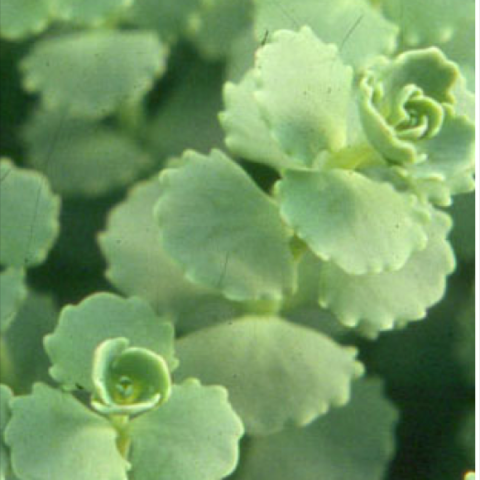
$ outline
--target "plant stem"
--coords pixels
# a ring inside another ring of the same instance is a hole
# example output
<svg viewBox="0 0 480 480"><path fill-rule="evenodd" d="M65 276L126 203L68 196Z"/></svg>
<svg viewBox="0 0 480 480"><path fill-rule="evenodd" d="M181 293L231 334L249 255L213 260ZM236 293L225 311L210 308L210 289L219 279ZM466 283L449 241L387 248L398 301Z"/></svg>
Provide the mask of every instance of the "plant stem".
<svg viewBox="0 0 480 480"><path fill-rule="evenodd" d="M131 440L128 434L129 418L127 415L112 415L109 417L111 422L118 434L117 439L117 447L122 457L128 460L128 456L131 443Z"/></svg>

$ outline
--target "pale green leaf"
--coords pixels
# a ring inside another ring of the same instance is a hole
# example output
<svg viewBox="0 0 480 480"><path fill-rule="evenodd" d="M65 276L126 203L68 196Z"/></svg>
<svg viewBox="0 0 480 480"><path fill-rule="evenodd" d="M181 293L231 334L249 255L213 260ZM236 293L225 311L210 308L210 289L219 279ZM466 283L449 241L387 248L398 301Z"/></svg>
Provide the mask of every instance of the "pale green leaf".
<svg viewBox="0 0 480 480"><path fill-rule="evenodd" d="M93 30L45 39L36 43L28 56L23 59L21 67L24 74L23 83L27 91L40 93L44 104L50 108L64 108L66 116L75 115L98 118L110 114L122 103L138 100L150 90L156 78L164 72L167 52L154 33L146 31L121 31Z"/></svg>
<svg viewBox="0 0 480 480"><path fill-rule="evenodd" d="M153 161L134 142L117 130L91 121L66 116L62 110L45 111L40 109L31 118L24 130L25 144L29 163L48 177L54 190L65 196L76 196L80 195L93 196L101 195L130 183L143 172L153 165Z"/></svg>
<svg viewBox="0 0 480 480"><path fill-rule="evenodd" d="M85 389L92 390L92 381L91 377L93 354L97 346L106 339L118 337L124 337L130 340L131 346L146 348L163 356L172 370L176 367L177 361L173 352L173 344L174 334L172 325L156 315L150 307L142 300L138 298L125 299L109 293L98 293L86 298L77 306L69 305L62 309L57 327L54 332L45 338L45 347L53 365L50 371L52 377L66 388L75 388L79 385Z"/></svg>
<svg viewBox="0 0 480 480"><path fill-rule="evenodd" d="M225 142L230 151L241 158L267 165L277 169L296 166L297 162L285 154L278 143L272 136L270 129L262 116L254 97L255 87L254 74L251 70L242 80L239 84L226 83L224 89L225 111L221 112L219 117L226 134Z"/></svg>
<svg viewBox="0 0 480 480"><path fill-rule="evenodd" d="M276 435L254 438L249 442L237 474L233 476L235 480L263 480L267 479L284 480L381 480L385 478L387 469L394 452L394 430L398 419L398 415L393 405L385 398L381 383L375 379L366 379L354 383L352 389L352 398L346 406L335 410L317 420L306 428L288 428Z"/></svg>
<svg viewBox="0 0 480 480"><path fill-rule="evenodd" d="M304 25L308 25L323 42L336 44L342 58L349 64L359 67L366 65L372 58L381 53L391 53L395 48L398 29L395 25L388 21L365 0L283 0L279 1L263 0L255 0L255 28L258 42L279 29L297 30Z"/></svg>
<svg viewBox="0 0 480 480"><path fill-rule="evenodd" d="M55 18L66 21L85 26L98 26L107 22L108 20L115 19L128 7L133 3L133 0L104 0L100 1L94 0L50 0L52 14Z"/></svg>
<svg viewBox="0 0 480 480"><path fill-rule="evenodd" d="M4 433L10 419L11 413L9 403L13 396L12 392L6 385L0 384L0 480L5 480L5 477L10 468L10 457L9 450L6 444L5 445Z"/></svg>
<svg viewBox="0 0 480 480"><path fill-rule="evenodd" d="M60 199L52 193L45 177L41 174L32 170L19 169L7 159L2 159L0 165L1 196L0 201L0 262L4 265L20 267L28 267L38 265L44 261L59 232L59 221Z"/></svg>
<svg viewBox="0 0 480 480"><path fill-rule="evenodd" d="M116 445L116 432L107 420L93 413L68 393L60 392L40 383L35 385L32 395L17 397L11 402L12 416L6 430L6 440L11 449L11 459L14 472L21 478L27 480L90 480L94 479L111 480L126 480L127 461L121 457Z"/></svg>
<svg viewBox="0 0 480 480"><path fill-rule="evenodd" d="M50 20L50 0L2 0L0 20L0 36L9 40L21 40L29 36L40 33L47 27Z"/></svg>
<svg viewBox="0 0 480 480"><path fill-rule="evenodd" d="M21 305L25 299L27 294L27 290L25 282L25 272L23 269L13 268L8 268L0 273L0 296L1 300L0 305L0 333L4 333L9 327L11 323L15 318Z"/></svg>
<svg viewBox="0 0 480 480"><path fill-rule="evenodd" d="M426 314L427 309L440 300L445 292L446 278L455 268L455 261L452 249L446 238L451 225L450 217L437 211L427 229L428 243L424 250L413 253L401 269L393 272L386 272L361 275L349 275L331 262L322 265L320 276L320 303L323 307L331 309L342 323L349 326L362 324L367 334L374 335L381 331L391 329L400 324L423 318Z"/></svg>
<svg viewBox="0 0 480 480"><path fill-rule="evenodd" d="M465 476L464 480L475 480L476 477L475 472L469 472L465 474Z"/></svg>
<svg viewBox="0 0 480 480"><path fill-rule="evenodd" d="M301 165L310 165L323 149L337 150L343 147L346 141L346 119L352 80L352 69L344 65L338 55L338 49L334 46L323 43L307 26L298 32L282 31L273 34L272 41L257 52L255 71L255 79L257 83L256 99L261 112L270 128L272 135L282 147L283 151Z"/></svg>
<svg viewBox="0 0 480 480"><path fill-rule="evenodd" d="M362 175L353 171L333 169L322 172L310 172L290 171L286 173L284 179L277 184L282 215L318 257L326 261L331 261L347 272L355 275L392 270L397 270L402 267L413 252L425 248L427 241L425 225L429 220L429 212L425 207L421 207L413 196L397 192L390 184L373 181Z"/></svg>
<svg viewBox="0 0 480 480"><path fill-rule="evenodd" d="M351 347L341 347L324 335L304 327L298 326L276 317L260 317L250 316L234 320L190 334L178 341L177 346L180 363L176 378L197 377L205 384L220 384L228 389L232 405L242 419L249 434L264 435L278 432L289 423L304 426L324 413L332 406L344 405L349 399L351 381L363 372L362 365L355 360L356 350Z"/></svg>
<svg viewBox="0 0 480 480"><path fill-rule="evenodd" d="M200 385L198 381L192 379L182 384L173 387L172 395L167 403L150 413L140 416L131 422L130 433L132 440L132 450L130 458L132 469L130 475L131 480L210 480L223 478L233 471L238 461L238 442L243 433L243 426L227 400L227 392L221 387L207 387Z"/></svg>
<svg viewBox="0 0 480 480"><path fill-rule="evenodd" d="M187 32L189 37L199 51L209 60L220 60L228 56L231 50L234 41L250 23L251 9L251 0L200 0L198 9L190 15Z"/></svg>
<svg viewBox="0 0 480 480"><path fill-rule="evenodd" d="M198 328L207 324L236 316L239 309L238 305L225 299L213 291L190 282L185 278L179 266L174 263L163 250L159 242L160 230L153 216L153 208L160 195L161 190L157 175L149 180L139 183L129 191L126 199L111 210L107 222L106 230L99 235L99 244L108 264L106 276L115 286L127 295L138 296L148 301L157 312L166 312L173 317L177 330Z"/></svg>
<svg viewBox="0 0 480 480"><path fill-rule="evenodd" d="M280 299L294 289L295 275L293 260L289 248L289 232L281 221L277 207L253 182L241 168L219 151L214 150L208 157L188 150L183 157L184 165L177 169L166 169L161 176L161 196L155 208L156 217L160 226L162 245L166 252L185 269L187 278L206 286L222 291L226 297L233 300Z"/></svg>
<svg viewBox="0 0 480 480"><path fill-rule="evenodd" d="M157 30L161 38L171 42L184 32L188 20L190 16L197 8L200 0L142 0L140 1L134 1L133 5L129 10L127 14L127 19L136 26L145 29L152 29Z"/></svg>
<svg viewBox="0 0 480 480"><path fill-rule="evenodd" d="M239 83L248 70L254 66L254 55L259 45L255 38L253 27L250 25L238 34L232 44L230 52L226 60L226 70L225 77L230 81Z"/></svg>

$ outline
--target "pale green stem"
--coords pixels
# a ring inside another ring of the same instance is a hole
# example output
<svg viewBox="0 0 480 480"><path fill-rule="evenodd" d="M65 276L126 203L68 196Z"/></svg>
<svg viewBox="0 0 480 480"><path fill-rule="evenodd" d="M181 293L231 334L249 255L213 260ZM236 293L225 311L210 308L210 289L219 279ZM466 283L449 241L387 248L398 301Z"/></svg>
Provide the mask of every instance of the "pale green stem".
<svg viewBox="0 0 480 480"><path fill-rule="evenodd" d="M128 434L129 419L128 415L110 415L109 417L112 424L117 432L117 447L120 453L124 459L128 460L129 450L130 450L131 440Z"/></svg>

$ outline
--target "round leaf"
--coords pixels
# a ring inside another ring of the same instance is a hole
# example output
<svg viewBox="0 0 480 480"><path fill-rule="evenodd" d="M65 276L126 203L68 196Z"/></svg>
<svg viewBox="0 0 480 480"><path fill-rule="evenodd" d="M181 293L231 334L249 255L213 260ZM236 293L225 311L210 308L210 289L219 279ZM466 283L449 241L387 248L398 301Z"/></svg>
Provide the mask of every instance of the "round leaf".
<svg viewBox="0 0 480 480"><path fill-rule="evenodd" d="M441 299L445 291L447 275L453 272L455 265L455 259L450 245L446 238L451 225L450 217L442 213L436 211L427 230L429 240L427 246L424 250L413 253L402 268L396 271L362 275L349 275L331 262L324 264L320 272L320 303L323 307L331 309L342 323L349 326L362 324L368 334L375 335L380 331L392 329L396 325L403 325L407 322L425 317L427 309Z"/></svg>
<svg viewBox="0 0 480 480"><path fill-rule="evenodd" d="M335 169L323 172L304 172L288 171L278 185L281 213L286 221L293 227L299 237L303 239L317 256L326 261L331 261L347 272L355 275L400 269L413 252L425 248L427 241L425 225L429 220L429 213L426 207L421 207L415 197L395 191L390 184L377 182L353 171Z"/></svg>
<svg viewBox="0 0 480 480"><path fill-rule="evenodd" d="M161 176L161 196L155 208L155 212L160 228L162 246L168 254L186 270L186 275L190 280L221 291L231 300L280 299L294 289L294 266L288 243L289 233L281 221L277 208L271 200L259 189L242 169L220 152L215 150L207 157L188 150L184 155L182 168L164 170Z"/></svg>
<svg viewBox="0 0 480 480"><path fill-rule="evenodd" d="M140 99L152 87L154 80L165 70L166 50L160 43L156 35L145 31L120 31L94 30L41 40L35 44L34 48L21 64L24 74L24 86L28 91L41 93L43 102L49 107L64 107L67 114L91 117L100 117L110 114L122 103Z"/></svg>
<svg viewBox="0 0 480 480"><path fill-rule="evenodd" d="M50 4L50 0L2 0L0 23L0 36L9 40L20 40L31 35L40 33L48 26L50 13L49 10Z"/></svg>
<svg viewBox="0 0 480 480"><path fill-rule="evenodd" d="M392 404L384 397L379 380L368 379L354 383L351 401L343 408L333 411L305 428L289 428L276 435L251 439L249 443L238 472L234 477L235 480L263 480L267 479L284 480L344 480L381 480L385 477L387 468L394 451L394 429L398 416Z"/></svg>
<svg viewBox="0 0 480 480"><path fill-rule="evenodd" d="M121 456L116 446L116 432L108 421L90 411L69 394L55 390L43 384L36 384L31 395L16 398L11 402L12 416L6 431L6 440L11 449L13 470L21 479L50 480L90 480L94 478L105 480L127 480L126 470L128 463Z"/></svg>
<svg viewBox="0 0 480 480"><path fill-rule="evenodd" d="M355 361L356 349L341 347L324 335L274 317L251 317L239 319L193 333L179 340L177 347L180 363L176 378L197 377L204 383L224 385L228 389L232 405L241 417L250 435L265 435L280 431L289 421L298 425L306 425L328 410L331 405L344 405L349 398L351 380L362 373L362 365Z"/></svg>
<svg viewBox="0 0 480 480"><path fill-rule="evenodd" d="M37 265L44 261L59 232L59 223L60 199L53 194L44 176L37 172L18 168L8 160L2 159L0 163L0 180L1 184L0 199L0 262L5 265L20 267L27 267Z"/></svg>
<svg viewBox="0 0 480 480"><path fill-rule="evenodd" d="M140 416L131 422L129 433L132 439L132 451L130 459L132 466L130 474L132 480L209 480L223 478L234 470L238 457L238 441L243 433L243 426L228 402L226 391L220 387L204 387L197 381L192 379L180 385L174 386L169 401L154 411Z"/></svg>
<svg viewBox="0 0 480 480"><path fill-rule="evenodd" d="M4 433L10 419L11 413L9 403L13 397L11 390L6 385L0 384L0 479L4 480L6 475L10 468L10 454L4 438Z"/></svg>
<svg viewBox="0 0 480 480"><path fill-rule="evenodd" d="M62 309L57 327L53 333L45 338L45 347L53 365L50 371L52 377L67 388L76 388L80 386L91 391L93 388L91 376L94 351L99 344L110 338L124 337L130 340L131 347L140 347L148 349L163 356L172 370L178 365L173 353L173 344L174 334L172 325L156 315L144 301L137 298L124 299L115 295L107 293L99 293L88 297L76 306L69 305Z"/></svg>
<svg viewBox="0 0 480 480"><path fill-rule="evenodd" d="M25 273L23 269L9 268L0 273L0 296L1 300L0 307L0 332L4 333L15 318L22 303L25 299L27 294L27 289L25 283Z"/></svg>

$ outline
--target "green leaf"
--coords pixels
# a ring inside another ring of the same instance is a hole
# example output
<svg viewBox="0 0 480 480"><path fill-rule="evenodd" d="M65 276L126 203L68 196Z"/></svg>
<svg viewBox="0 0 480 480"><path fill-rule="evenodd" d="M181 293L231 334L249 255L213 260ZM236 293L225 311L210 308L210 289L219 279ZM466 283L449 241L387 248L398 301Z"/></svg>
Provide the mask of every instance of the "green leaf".
<svg viewBox="0 0 480 480"><path fill-rule="evenodd" d="M154 82L165 70L166 50L154 33L146 31L118 31L94 30L46 39L37 42L28 56L20 63L24 74L23 84L27 91L40 93L44 104L49 108L64 108L67 116L74 115L97 118L110 114L123 103L138 100L151 89Z"/></svg>
<svg viewBox="0 0 480 480"><path fill-rule="evenodd" d="M157 30L162 39L172 42L176 40L178 36L184 32L188 19L198 6L200 0L184 0L180 1L172 0L143 0L141 1L135 1L127 14L127 19L133 24L143 29L150 29Z"/></svg>
<svg viewBox="0 0 480 480"><path fill-rule="evenodd" d="M30 170L20 169L7 159L1 159L0 166L1 191L0 196L0 262L4 265L19 267L29 267L37 265L44 261L59 232L59 221L60 199L52 193L45 177L40 173Z"/></svg>
<svg viewBox="0 0 480 480"><path fill-rule="evenodd" d="M388 21L365 0L301 0L283 0L279 2L268 0L255 0L255 28L258 42L279 29L297 30L304 25L308 25L323 42L336 44L342 58L347 63L359 67L366 65L372 58L381 53L392 53L396 46L396 40L398 28Z"/></svg>
<svg viewBox="0 0 480 480"><path fill-rule="evenodd" d="M104 0L100 1L92 0L50 0L52 14L58 19L86 26L98 26L105 23L110 19L114 19L133 3L133 0Z"/></svg>
<svg viewBox="0 0 480 480"><path fill-rule="evenodd" d="M99 478L111 480L127 480L126 470L129 465L121 456L116 447L116 432L108 421L93 413L68 393L60 392L40 383L35 385L32 395L17 397L11 402L12 416L6 431L6 440L11 449L13 470L20 478L40 480L88 480Z"/></svg>
<svg viewBox="0 0 480 480"><path fill-rule="evenodd" d="M390 184L377 182L353 171L334 169L321 172L288 171L282 180L277 184L282 215L318 257L326 261L331 261L347 272L356 275L400 269L413 252L425 248L427 241L425 225L429 220L429 212L425 207L421 207L413 196L397 192Z"/></svg>
<svg viewBox="0 0 480 480"><path fill-rule="evenodd" d="M0 273L0 296L1 300L0 305L0 333L3 334L8 328L17 315L19 308L25 299L27 294L27 290L25 282L25 272L23 269L13 268L8 268Z"/></svg>
<svg viewBox="0 0 480 480"><path fill-rule="evenodd" d="M259 317L251 316L234 320L190 334L178 341L177 347L180 363L176 378L197 377L205 384L220 384L228 389L232 405L244 422L247 432L252 435L266 435L280 431L287 424L306 425L328 410L330 406L344 405L349 399L351 381L363 372L363 366L355 360L356 349L341 347L324 335L307 328L295 325L275 317Z"/></svg>
<svg viewBox="0 0 480 480"><path fill-rule="evenodd" d="M459 259L466 262L471 262L475 260L475 193L473 192L467 195L462 195L455 197L453 204L449 211L453 219L454 227L451 236L451 241L456 254Z"/></svg>
<svg viewBox="0 0 480 480"><path fill-rule="evenodd" d="M342 323L348 326L356 326L361 324L369 335L376 335L379 331L388 330L411 321L425 317L428 308L440 300L445 293L446 277L455 269L455 259L450 245L446 238L451 225L450 217L440 212L435 212L430 225L427 229L428 243L424 250L414 252L401 269L393 272L386 272L362 275L349 275L329 261L322 266L320 276L320 304L325 308L331 309Z"/></svg>
<svg viewBox="0 0 480 480"><path fill-rule="evenodd" d="M233 300L280 299L294 290L295 276L293 260L289 248L289 233L282 223L276 205L253 182L243 170L221 152L214 150L208 157L188 150L183 157L184 165L177 169L166 169L161 176L161 196L155 208L156 217L160 226L162 245L166 252L184 268L188 279L221 291L228 298Z"/></svg>
<svg viewBox="0 0 480 480"><path fill-rule="evenodd" d="M251 161L265 164L278 170L289 167L295 168L297 162L282 151L281 147L273 137L267 124L262 116L254 97L255 89L254 73L250 70L240 83L236 85L230 82L225 83L224 90L225 111L221 112L219 116L222 126L226 133L225 143L231 152L240 157Z"/></svg>
<svg viewBox="0 0 480 480"><path fill-rule="evenodd" d="M367 379L354 383L352 390L352 399L345 407L331 412L305 428L296 428L290 427L275 435L254 438L249 442L237 474L233 476L235 480L263 480L267 479L284 480L331 480L335 479L356 480L381 480L385 477L389 462L392 458L394 451L394 430L399 416L392 404L385 398L381 383L375 379Z"/></svg>
<svg viewBox="0 0 480 480"><path fill-rule="evenodd" d="M469 467L474 469L476 458L476 420L475 405L473 404L463 416L457 438L458 443L464 452L467 458ZM472 385L475 385L474 381Z"/></svg>
<svg viewBox="0 0 480 480"><path fill-rule="evenodd" d="M190 39L202 54L209 60L221 60L229 55L234 41L242 32L246 28L250 25L251 8L251 4L250 0L200 0L198 9L191 15L189 19L187 32Z"/></svg>
<svg viewBox="0 0 480 480"><path fill-rule="evenodd" d="M98 196L130 183L143 172L153 165L153 161L132 140L114 129L89 120L67 117L62 110L45 111L39 109L32 117L24 129L24 135L29 163L48 177L54 190L65 196Z"/></svg>
<svg viewBox="0 0 480 480"><path fill-rule="evenodd" d="M273 34L272 41L257 52L255 71L257 86L255 97L261 112L270 128L272 135L278 142L285 153L301 165L310 165L323 149L337 150L343 147L346 141L346 117L352 80L352 68L344 66L339 57L337 48L331 45L327 45L317 38L307 26L298 32L282 31Z"/></svg>
<svg viewBox="0 0 480 480"><path fill-rule="evenodd" d="M47 28L50 18L50 0L2 0L2 13L0 17L0 37L10 40L21 40L29 36L40 33Z"/></svg>
<svg viewBox="0 0 480 480"><path fill-rule="evenodd" d="M132 440L131 469L130 476L132 480L207 480L223 478L233 471L238 461L238 441L243 433L243 426L227 400L227 393L221 386L207 387L200 385L197 380L191 379L182 384L174 386L170 400L158 409L134 419L129 427Z"/></svg>
<svg viewBox="0 0 480 480"><path fill-rule="evenodd" d="M463 480L475 480L476 477L475 472L468 472L467 474L466 472L465 479Z"/></svg>
<svg viewBox="0 0 480 480"><path fill-rule="evenodd" d="M163 356L172 370L176 367L177 361L174 356L173 349L174 330L171 324L156 315L144 301L137 298L124 299L115 295L107 293L98 293L88 297L76 306L68 305L62 309L57 327L53 333L45 338L45 347L53 365L50 371L52 377L66 388L73 389L79 385L91 391L93 387L91 378L93 355L97 346L106 339L118 337L124 337L130 340L132 346L140 347L148 349Z"/></svg>
<svg viewBox="0 0 480 480"><path fill-rule="evenodd" d="M226 69L225 78L230 81L239 83L244 76L254 65L254 55L259 45L255 38L253 27L254 26L250 25L238 34L232 44L230 52L226 60Z"/></svg>
<svg viewBox="0 0 480 480"><path fill-rule="evenodd" d="M9 403L13 397L11 390L5 385L0 384L0 480L5 480L7 473L10 469L10 454L4 438L4 433L10 419L11 413Z"/></svg>

